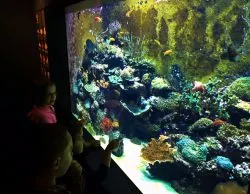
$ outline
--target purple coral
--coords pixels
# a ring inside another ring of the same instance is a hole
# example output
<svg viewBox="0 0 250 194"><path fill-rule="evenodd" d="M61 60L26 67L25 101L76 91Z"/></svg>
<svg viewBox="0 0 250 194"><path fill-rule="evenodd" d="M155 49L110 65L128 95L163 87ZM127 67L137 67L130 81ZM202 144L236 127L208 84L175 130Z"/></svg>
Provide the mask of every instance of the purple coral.
<svg viewBox="0 0 250 194"><path fill-rule="evenodd" d="M115 21L109 24L108 29L110 34L111 34L117 31L121 28L121 24L116 20Z"/></svg>

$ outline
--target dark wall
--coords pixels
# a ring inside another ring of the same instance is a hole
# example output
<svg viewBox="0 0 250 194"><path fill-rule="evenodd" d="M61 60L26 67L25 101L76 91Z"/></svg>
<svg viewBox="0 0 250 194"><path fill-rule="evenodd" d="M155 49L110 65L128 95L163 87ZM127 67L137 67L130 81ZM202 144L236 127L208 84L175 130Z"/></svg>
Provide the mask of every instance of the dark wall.
<svg viewBox="0 0 250 194"><path fill-rule="evenodd" d="M39 73L40 69L36 38L35 19L33 12L34 8L31 0L24 0L20 1L14 0L6 0L1 6L0 10L1 32L1 83L3 83L1 94L2 103L1 108L1 113L15 115L26 111L30 102L29 84ZM5 109L10 112L2 111Z"/></svg>

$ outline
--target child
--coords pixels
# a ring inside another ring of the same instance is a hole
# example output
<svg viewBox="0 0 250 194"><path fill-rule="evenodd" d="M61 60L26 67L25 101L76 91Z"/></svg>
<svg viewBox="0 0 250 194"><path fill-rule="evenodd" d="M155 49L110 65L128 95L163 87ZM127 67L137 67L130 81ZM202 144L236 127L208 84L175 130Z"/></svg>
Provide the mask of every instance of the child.
<svg viewBox="0 0 250 194"><path fill-rule="evenodd" d="M27 164L27 169L30 169L30 173L28 181L29 184L26 185L25 193L44 194L56 193L61 194L65 193L78 194L83 192L84 180L82 174L82 169L80 165L72 159L73 155L73 144L72 139L69 133L66 128L60 125L56 124L46 124L42 125L37 125L31 126L37 128L30 131L31 134L30 139L32 140L30 146L31 151L29 152L30 159ZM103 158L102 162L106 167L110 167L110 162L111 152L119 146L119 140L114 140L108 145L103 153ZM70 190L64 187L60 186L56 184L56 179L68 173L71 175L73 181L70 185ZM75 188L71 187L74 186Z"/></svg>
<svg viewBox="0 0 250 194"><path fill-rule="evenodd" d="M53 123L57 123L57 119L54 106L57 97L56 86L54 83L47 79L41 78L43 79L39 79L34 82L34 105L33 109L29 112L27 116L28 120L35 124ZM96 147L100 146L100 141L94 141L88 142L84 141L85 148L86 147ZM69 128L71 127L70 125Z"/></svg>
<svg viewBox="0 0 250 194"><path fill-rule="evenodd" d="M54 106L57 95L56 91L56 87L54 83L49 80L45 79L43 79L35 81L34 86L34 106L31 112L29 112L27 116L29 120L36 124L47 123L56 123L57 121Z"/></svg>

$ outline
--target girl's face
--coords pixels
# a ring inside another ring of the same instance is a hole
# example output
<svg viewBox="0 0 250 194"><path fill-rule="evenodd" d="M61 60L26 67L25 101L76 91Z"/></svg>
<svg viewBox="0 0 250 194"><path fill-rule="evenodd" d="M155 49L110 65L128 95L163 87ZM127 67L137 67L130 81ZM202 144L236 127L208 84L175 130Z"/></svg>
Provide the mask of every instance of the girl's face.
<svg viewBox="0 0 250 194"><path fill-rule="evenodd" d="M54 84L49 86L48 85L44 99L44 104L47 105L54 105L56 98L57 94L56 91L56 87Z"/></svg>

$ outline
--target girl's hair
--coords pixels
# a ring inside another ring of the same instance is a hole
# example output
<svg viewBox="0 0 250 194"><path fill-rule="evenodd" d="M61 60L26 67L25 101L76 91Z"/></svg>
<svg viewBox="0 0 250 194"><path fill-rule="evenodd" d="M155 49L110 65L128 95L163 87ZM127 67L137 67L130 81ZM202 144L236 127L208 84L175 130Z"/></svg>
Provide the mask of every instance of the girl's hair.
<svg viewBox="0 0 250 194"><path fill-rule="evenodd" d="M46 78L40 78L36 80L33 83L33 92L34 104L37 105L42 105L44 102L44 100L47 90L48 87L54 85L54 83L48 79Z"/></svg>

